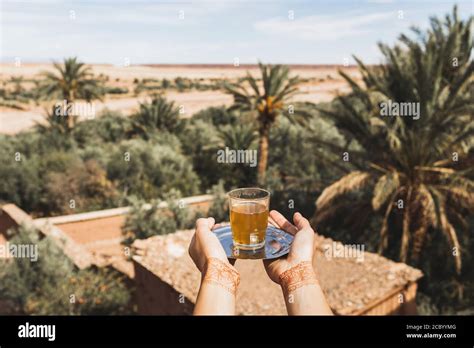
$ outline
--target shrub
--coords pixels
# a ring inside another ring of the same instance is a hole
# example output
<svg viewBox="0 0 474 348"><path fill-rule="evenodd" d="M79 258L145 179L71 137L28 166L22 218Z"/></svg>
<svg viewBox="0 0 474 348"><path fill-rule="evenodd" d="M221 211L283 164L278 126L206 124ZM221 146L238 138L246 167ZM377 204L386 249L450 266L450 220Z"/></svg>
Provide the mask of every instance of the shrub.
<svg viewBox="0 0 474 348"><path fill-rule="evenodd" d="M223 181L219 181L219 183L211 188L211 193L214 197L213 203L209 209L208 216L214 218L217 223L225 221L229 221L229 213L228 198L225 190Z"/></svg>
<svg viewBox="0 0 474 348"><path fill-rule="evenodd" d="M119 188L125 193L129 195L134 195L144 199L152 199L159 197L173 188L177 189L186 196L192 195L198 192L199 179L193 170L187 158L177 151L166 145L156 144L139 139L124 141L112 152L107 168L109 179L116 181Z"/></svg>
<svg viewBox="0 0 474 348"><path fill-rule="evenodd" d="M145 201L134 198L130 198L131 209L122 228L122 232L124 237L123 244L127 245L131 245L135 239L145 239L155 235L162 235L172 233L177 230L177 225L173 214L159 206L161 201L157 200L153 200L146 204Z"/></svg>
<svg viewBox="0 0 474 348"><path fill-rule="evenodd" d="M194 170L198 175L202 183L201 188L203 191L208 188L217 183L222 174L220 171L221 167L217 162L217 147L219 140L217 129L213 125L200 120L193 120L193 122L188 122L185 129L180 136L181 141L184 153L191 159Z"/></svg>
<svg viewBox="0 0 474 348"><path fill-rule="evenodd" d="M12 137L8 137L0 136L0 201L13 203L29 211L38 209L41 192L41 185L40 176L38 172L38 164L36 158L27 155ZM15 160L20 158L20 161ZM17 157L18 153L20 157Z"/></svg>
<svg viewBox="0 0 474 348"><path fill-rule="evenodd" d="M118 197L118 193L112 183L107 178L105 170L99 166L97 162L93 160L89 160L83 163L82 162L69 166L65 171L59 172L50 172L45 177L45 198L48 205L49 213L67 214L113 207Z"/></svg>
<svg viewBox="0 0 474 348"><path fill-rule="evenodd" d="M128 88L123 87L106 87L105 89L105 93L110 94L126 94L129 92Z"/></svg>
<svg viewBox="0 0 474 348"><path fill-rule="evenodd" d="M8 241L13 244L37 245L38 259L34 261L24 258L0 259L0 298L8 302L14 313L32 315L81 315L126 314L130 298L130 294L124 282L124 276L108 270L96 270L92 269L78 270L56 244L48 237L41 239L37 230L21 226L13 231L9 230L14 236Z"/></svg>
<svg viewBox="0 0 474 348"><path fill-rule="evenodd" d="M172 189L171 191L164 195L167 205L167 209L173 214L178 230L195 228L194 227L197 219L204 216L201 210L194 210L185 205L181 199L182 195L178 190Z"/></svg>
<svg viewBox="0 0 474 348"><path fill-rule="evenodd" d="M200 111L195 114L192 119L194 121L201 120L205 122L213 124L214 126L229 125L235 125L239 122L239 118L235 112L231 112L226 109L223 105L222 107L210 107Z"/></svg>
<svg viewBox="0 0 474 348"><path fill-rule="evenodd" d="M74 127L73 134L74 138L79 146L83 147L89 144L98 144L101 142L111 142L116 143L129 137L132 125L130 118L124 116L119 112L107 110L104 110L97 118L80 122Z"/></svg>

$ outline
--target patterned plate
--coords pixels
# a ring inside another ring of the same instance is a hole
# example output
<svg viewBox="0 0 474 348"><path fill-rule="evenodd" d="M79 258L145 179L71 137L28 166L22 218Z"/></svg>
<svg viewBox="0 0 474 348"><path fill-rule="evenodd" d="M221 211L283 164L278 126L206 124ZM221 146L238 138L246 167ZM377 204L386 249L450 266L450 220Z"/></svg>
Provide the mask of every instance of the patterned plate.
<svg viewBox="0 0 474 348"><path fill-rule="evenodd" d="M285 255L289 252L291 244L294 238L292 235L282 230L272 226L267 227L265 247L255 250L244 250L236 248L233 244L232 234L230 225L226 226L219 227L212 231L217 235L217 236L225 250L228 258L235 259L274 259Z"/></svg>

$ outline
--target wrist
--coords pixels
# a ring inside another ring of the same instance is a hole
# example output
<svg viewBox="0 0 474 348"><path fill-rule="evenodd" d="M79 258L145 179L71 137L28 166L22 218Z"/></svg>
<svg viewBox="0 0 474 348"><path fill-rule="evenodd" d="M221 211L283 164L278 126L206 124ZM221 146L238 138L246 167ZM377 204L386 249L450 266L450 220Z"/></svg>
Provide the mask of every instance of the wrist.
<svg viewBox="0 0 474 348"><path fill-rule="evenodd" d="M238 287L240 283L240 274L228 261L224 261L218 258L210 257L206 262L202 275L202 283L208 283L213 284L219 286L223 288L235 296Z"/></svg>
<svg viewBox="0 0 474 348"><path fill-rule="evenodd" d="M279 283L283 290L287 295L292 293L299 288L304 286L311 285L317 285L319 284L316 273L310 261L302 261L291 267L279 275Z"/></svg>

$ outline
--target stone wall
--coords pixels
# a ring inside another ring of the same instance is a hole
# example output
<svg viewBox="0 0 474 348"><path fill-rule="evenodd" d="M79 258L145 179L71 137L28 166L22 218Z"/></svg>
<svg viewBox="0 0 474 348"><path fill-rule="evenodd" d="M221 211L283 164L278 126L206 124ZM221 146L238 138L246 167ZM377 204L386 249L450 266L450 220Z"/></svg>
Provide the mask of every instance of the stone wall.
<svg viewBox="0 0 474 348"><path fill-rule="evenodd" d="M138 314L143 315L189 315L193 313L194 303L178 292L171 286L159 278L143 266L135 261L133 261L135 273L136 298L138 309Z"/></svg>

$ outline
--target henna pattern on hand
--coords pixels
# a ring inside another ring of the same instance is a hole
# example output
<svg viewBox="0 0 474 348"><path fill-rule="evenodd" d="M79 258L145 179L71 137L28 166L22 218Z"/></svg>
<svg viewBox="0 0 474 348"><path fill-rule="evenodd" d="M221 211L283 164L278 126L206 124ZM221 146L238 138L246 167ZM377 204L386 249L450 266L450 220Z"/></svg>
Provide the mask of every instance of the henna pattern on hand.
<svg viewBox="0 0 474 348"><path fill-rule="evenodd" d="M235 296L238 287L240 283L240 274L234 267L227 263L219 259L215 258L210 258L208 259L202 282L206 282L215 284L224 288L228 291Z"/></svg>
<svg viewBox="0 0 474 348"><path fill-rule="evenodd" d="M289 294L293 292L297 289L303 286L308 285L317 285L318 281L311 262L309 261L303 261L292 267L281 274L279 278L280 284L285 292Z"/></svg>

